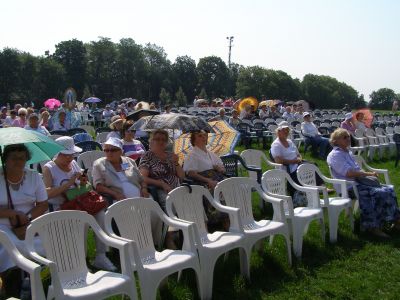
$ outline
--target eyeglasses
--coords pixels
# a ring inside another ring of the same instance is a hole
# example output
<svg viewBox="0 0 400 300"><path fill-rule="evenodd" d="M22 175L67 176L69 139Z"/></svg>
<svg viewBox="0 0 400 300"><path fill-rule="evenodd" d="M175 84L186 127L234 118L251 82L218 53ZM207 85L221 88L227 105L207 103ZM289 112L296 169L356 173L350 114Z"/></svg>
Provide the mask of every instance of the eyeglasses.
<svg viewBox="0 0 400 300"><path fill-rule="evenodd" d="M118 148L113 148L111 149L104 149L102 150L106 153L110 152L111 153L120 151L120 149Z"/></svg>
<svg viewBox="0 0 400 300"><path fill-rule="evenodd" d="M22 114L17 114L20 116L26 116L26 114L20 113Z"/></svg>
<svg viewBox="0 0 400 300"><path fill-rule="evenodd" d="M153 138L152 141L164 142L165 144L167 141L167 140L162 138Z"/></svg>

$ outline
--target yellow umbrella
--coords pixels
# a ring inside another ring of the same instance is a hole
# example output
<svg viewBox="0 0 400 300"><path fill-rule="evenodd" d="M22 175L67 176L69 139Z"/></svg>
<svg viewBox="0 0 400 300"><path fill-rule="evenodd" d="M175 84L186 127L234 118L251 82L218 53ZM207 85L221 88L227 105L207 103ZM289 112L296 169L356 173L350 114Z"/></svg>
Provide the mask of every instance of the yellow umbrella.
<svg viewBox="0 0 400 300"><path fill-rule="evenodd" d="M207 148L211 151L220 156L230 153L232 153L238 141L240 134L232 127L225 121L219 120L221 121L217 121L207 122L213 128L214 132L208 134L208 141ZM190 140L190 133L185 133L187 134L182 134L179 138L174 141L174 152L178 155L180 164L182 163L186 155L191 151L192 147Z"/></svg>

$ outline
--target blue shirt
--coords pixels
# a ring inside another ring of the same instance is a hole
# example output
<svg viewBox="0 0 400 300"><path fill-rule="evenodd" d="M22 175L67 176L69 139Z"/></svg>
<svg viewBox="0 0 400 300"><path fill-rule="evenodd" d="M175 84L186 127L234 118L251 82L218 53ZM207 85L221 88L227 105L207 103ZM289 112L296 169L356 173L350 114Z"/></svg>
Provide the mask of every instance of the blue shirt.
<svg viewBox="0 0 400 300"><path fill-rule="evenodd" d="M335 178L347 180L354 180L354 178L350 178L345 175L351 170L356 171L360 171L361 169L357 163L351 151L347 151L335 146L329 154L327 158L327 162L331 169L332 175Z"/></svg>

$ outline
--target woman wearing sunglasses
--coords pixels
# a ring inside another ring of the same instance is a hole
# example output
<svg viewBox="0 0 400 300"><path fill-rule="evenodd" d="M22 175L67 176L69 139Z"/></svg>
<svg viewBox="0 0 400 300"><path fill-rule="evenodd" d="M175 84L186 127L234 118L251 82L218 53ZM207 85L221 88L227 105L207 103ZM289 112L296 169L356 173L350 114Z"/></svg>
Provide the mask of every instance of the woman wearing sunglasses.
<svg viewBox="0 0 400 300"><path fill-rule="evenodd" d="M134 160L128 157L123 156L123 145L120 139L112 137L103 144L103 150L105 153L105 157L99 159L94 162L92 175L93 177L93 185L97 192L111 196L115 200L120 200L139 196L148 197L149 195L146 184L144 181Z"/></svg>

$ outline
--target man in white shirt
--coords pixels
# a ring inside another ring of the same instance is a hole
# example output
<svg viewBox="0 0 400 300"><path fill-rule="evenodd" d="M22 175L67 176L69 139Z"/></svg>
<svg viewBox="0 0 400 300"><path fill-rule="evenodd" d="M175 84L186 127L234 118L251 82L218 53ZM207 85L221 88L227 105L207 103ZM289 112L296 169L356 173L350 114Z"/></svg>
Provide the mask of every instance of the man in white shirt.
<svg viewBox="0 0 400 300"><path fill-rule="evenodd" d="M294 116L291 111L291 106L286 106L285 111L282 116L285 120L288 120L290 117L290 119L294 119Z"/></svg>
<svg viewBox="0 0 400 300"><path fill-rule="evenodd" d="M308 112L304 112L303 115L304 122L302 122L301 127L302 134L306 137L312 145L314 151L316 151L318 147L319 149L319 154L320 158L325 159L327 154L327 152L329 145L329 139L321 136L316 126L312 121L311 123L311 114Z"/></svg>

